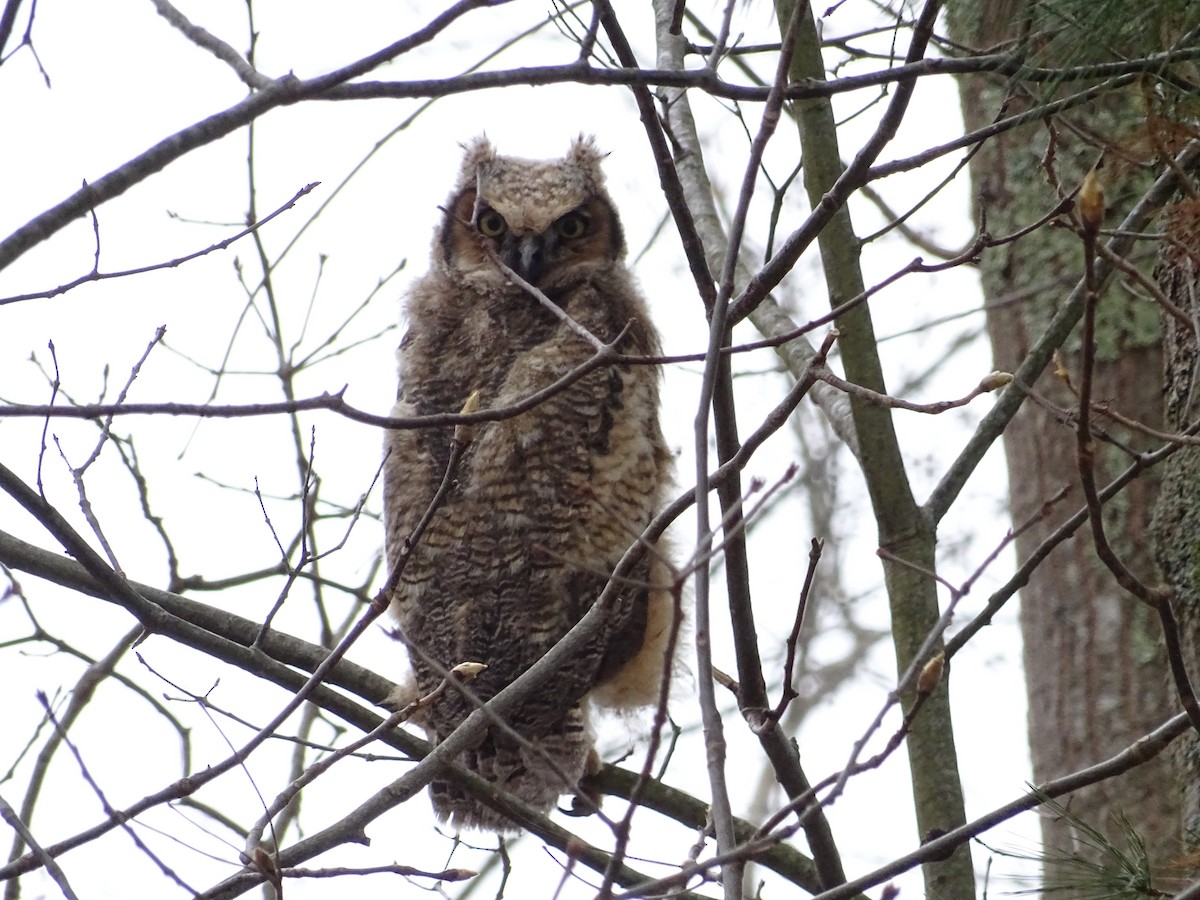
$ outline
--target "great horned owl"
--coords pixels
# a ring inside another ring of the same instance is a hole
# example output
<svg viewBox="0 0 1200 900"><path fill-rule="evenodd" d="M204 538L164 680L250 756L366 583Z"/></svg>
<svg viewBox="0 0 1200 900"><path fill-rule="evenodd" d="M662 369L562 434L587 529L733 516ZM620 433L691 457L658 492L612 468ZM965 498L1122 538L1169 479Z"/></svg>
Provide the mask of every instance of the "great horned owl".
<svg viewBox="0 0 1200 900"><path fill-rule="evenodd" d="M661 506L668 483L669 455L658 423L658 372L652 366L620 364L598 368L520 416L477 425L447 494L403 569L390 604L409 648L416 694L429 694L443 681L441 672L465 661L487 664L468 687L485 702L539 660L590 609L620 558ZM563 159L545 161L499 156L484 137L467 146L460 174L434 238L430 271L414 284L405 306L408 329L399 347L400 383L396 416L458 412L474 391L483 410L523 401L589 360L594 346L502 270L499 259L595 337L607 343L629 328L619 350L636 355L659 354L659 341L644 303L624 262L625 245L619 217L603 185L602 156L591 139L580 136ZM595 763L587 708L632 709L658 700L673 609L667 564L655 548L626 583L604 633L511 717L509 724L524 742L496 724L460 762L540 811L548 808ZM385 522L389 567L398 565L408 536L427 509L446 471L452 427L389 431L385 444ZM450 782L434 781L429 789L437 816L458 826L508 830L516 826ZM445 738L476 706L453 688L439 695L418 719L434 744Z"/></svg>

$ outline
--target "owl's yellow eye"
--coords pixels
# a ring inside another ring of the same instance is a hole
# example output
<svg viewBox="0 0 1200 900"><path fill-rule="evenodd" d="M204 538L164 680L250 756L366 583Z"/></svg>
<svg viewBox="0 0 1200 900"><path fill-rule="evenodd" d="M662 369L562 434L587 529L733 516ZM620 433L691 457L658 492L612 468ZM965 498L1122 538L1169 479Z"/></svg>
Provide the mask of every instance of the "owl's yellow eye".
<svg viewBox="0 0 1200 900"><path fill-rule="evenodd" d="M507 229L507 224L504 218L497 211L490 209L486 209L479 215L477 226L480 233L489 238L497 238L504 234Z"/></svg>
<svg viewBox="0 0 1200 900"><path fill-rule="evenodd" d="M573 240L581 237L587 232L588 220L583 214L576 212L570 212L558 219L555 225L559 235L566 240Z"/></svg>

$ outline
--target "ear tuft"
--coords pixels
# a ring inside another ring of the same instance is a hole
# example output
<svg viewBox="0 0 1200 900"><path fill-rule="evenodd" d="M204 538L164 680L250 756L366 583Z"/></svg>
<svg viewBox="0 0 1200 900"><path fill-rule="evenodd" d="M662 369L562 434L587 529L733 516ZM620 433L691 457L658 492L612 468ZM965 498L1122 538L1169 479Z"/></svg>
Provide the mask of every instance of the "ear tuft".
<svg viewBox="0 0 1200 900"><path fill-rule="evenodd" d="M474 184L479 166L496 159L498 155L485 133L461 145L465 151L460 172L460 184Z"/></svg>
<svg viewBox="0 0 1200 900"><path fill-rule="evenodd" d="M594 136L581 133L572 143L566 157L567 161L575 165L596 170L599 177L600 167L603 160L607 157L608 153L600 151L596 143Z"/></svg>

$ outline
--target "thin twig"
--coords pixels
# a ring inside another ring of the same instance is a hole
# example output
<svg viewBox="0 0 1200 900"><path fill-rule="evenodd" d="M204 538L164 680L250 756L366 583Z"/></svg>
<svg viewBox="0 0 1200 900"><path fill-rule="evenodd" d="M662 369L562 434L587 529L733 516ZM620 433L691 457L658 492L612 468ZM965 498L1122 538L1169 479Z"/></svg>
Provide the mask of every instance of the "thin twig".
<svg viewBox="0 0 1200 900"><path fill-rule="evenodd" d="M50 705L47 696L39 690L37 694L37 698L62 741L75 759L82 778L96 796L106 814L112 817L120 818L120 826L137 848L153 862L164 876L185 890L194 894L195 890L189 885L169 866L145 844L132 826L131 822L122 817L109 801L105 793L91 773L81 753L62 728Z"/></svg>
<svg viewBox="0 0 1200 900"><path fill-rule="evenodd" d="M814 537L811 541L807 568L798 601L792 629L786 643L787 649L782 682L782 695L780 701L770 714L771 718L777 721L781 719L789 704L798 696L793 685L795 660L800 636L816 571L825 542Z"/></svg>
<svg viewBox="0 0 1200 900"><path fill-rule="evenodd" d="M452 215L449 210L439 207L442 212L467 232L468 237L474 240L478 247L505 277L510 282L538 301L540 305L565 324L571 331L591 345L598 355L603 355L609 360L615 352L614 348L620 341L614 341L612 345L607 345L569 315L564 308L547 297L545 293L522 277L501 258L492 242L481 233L468 221ZM631 326L627 325L622 334L626 334Z"/></svg>
<svg viewBox="0 0 1200 900"><path fill-rule="evenodd" d="M1011 376L1006 373L994 372L986 376L966 395L954 400L937 401L923 404L907 401L900 398L874 391L841 378L827 368L822 368L816 372L819 379L841 390L879 406L933 415L937 415L952 409L963 407L979 396L995 391L1011 382Z"/></svg>
<svg viewBox="0 0 1200 900"><path fill-rule="evenodd" d="M228 44L206 30L192 22L167 0L151 0L159 14L186 37L199 47L208 51L220 60L229 65L243 82L252 89L263 89L269 87L273 80L258 71L240 54Z"/></svg>
<svg viewBox="0 0 1200 900"><path fill-rule="evenodd" d="M1035 808L1042 802L1039 797L1056 798L1115 777L1153 759L1189 728L1187 715L1180 713L1105 761L1059 778L1044 782L1028 794L923 844L920 848L842 886L815 896L812 900L847 900L859 892L873 887L927 862L943 858L945 854L974 837L1022 812Z"/></svg>
<svg viewBox="0 0 1200 900"><path fill-rule="evenodd" d="M1159 617L1169 664L1178 697L1194 729L1200 734L1200 704L1190 680L1182 650L1177 619L1173 612L1174 589L1166 583L1151 587L1127 567L1108 541L1103 520L1103 509L1095 483L1094 445L1091 432L1091 398L1095 353L1095 326L1096 308L1099 302L1099 282L1096 272L1096 243L1099 225L1103 215L1103 199L1094 170L1085 179L1085 187L1081 194L1080 230L1083 241L1085 271L1084 282L1085 287L1079 386L1079 407L1076 425L1076 460L1097 556L1124 590L1153 609Z"/></svg>
<svg viewBox="0 0 1200 900"><path fill-rule="evenodd" d="M627 328L603 351L596 354L546 387L513 404L466 413L445 413L400 417L377 415L355 407L344 400L344 389L335 393L325 393L312 397L252 404L127 403L123 404L97 404L66 406L13 404L0 407L0 417L73 418L87 419L111 415L161 415L203 418L233 418L267 416L324 409L360 423L385 428L402 429L470 425L513 418L534 408L602 366L625 360L615 352L615 345L624 338Z"/></svg>
<svg viewBox="0 0 1200 900"><path fill-rule="evenodd" d="M20 840L30 847L46 869L54 883L58 886L67 900L79 900L64 872L51 855L44 849L8 802L0 795L0 818L11 827Z"/></svg>
<svg viewBox="0 0 1200 900"><path fill-rule="evenodd" d="M382 735L410 719L420 710L427 707L453 686L448 674L433 691L412 701L386 718L376 727L355 740L338 748L310 765L279 792L270 805L264 807L264 813L248 832L244 852L247 859L252 858L256 850L260 847L264 830L271 825L274 817L288 807L303 788L315 781L335 764L374 742ZM455 673L460 678L467 677L460 671ZM277 847L279 842L273 839L272 846Z"/></svg>
<svg viewBox="0 0 1200 900"><path fill-rule="evenodd" d="M983 456L1004 431L1025 400L1025 395L1018 385L1035 383L1054 353L1071 332L1083 312L1085 287L1080 281L1014 372L1014 384L1000 394L995 405L981 420L972 436L938 483L924 507L935 522L945 515ZM1107 242L1108 248L1120 255L1128 254L1136 242L1135 233L1153 217L1175 190L1177 176L1171 171L1161 175L1127 214L1119 229L1119 234ZM1178 154L1176 161L1185 170L1200 154L1200 140L1193 140ZM1112 269L1101 266L1097 268L1097 277L1107 278Z"/></svg>
<svg viewBox="0 0 1200 900"><path fill-rule="evenodd" d="M147 809L180 796L180 790L191 793L235 766L242 764L257 747L273 734L283 723L323 682L326 676L363 632L386 610L390 594L406 562L406 556L400 559L383 589L357 623L315 668L281 711L235 753L186 779L186 787L177 783L164 790L146 796L129 810L113 811L109 822L120 823ZM169 614L140 596L126 580L111 570L71 528L51 506L43 501L0 464L0 483L11 496L33 513L86 568L100 582L110 586L114 594L125 597L148 629L152 630L156 620L169 618ZM451 448L460 446L458 453L452 451L443 483L410 537L411 545L416 544L443 498L461 453L461 447L456 439Z"/></svg>
<svg viewBox="0 0 1200 900"><path fill-rule="evenodd" d="M236 234L189 254L163 262L126 270L103 273L99 271L99 250L98 246L92 271L60 286L43 291L0 298L0 306L29 300L54 298L86 283L133 276L164 269L173 268L211 253L225 249L242 238L255 232L268 222L294 206L298 200L319 186L321 182L312 182L301 189L288 201L271 213Z"/></svg>
<svg viewBox="0 0 1200 900"><path fill-rule="evenodd" d="M0 241L0 271L33 247L57 233L84 213L121 194L197 148L213 142L247 125L271 109L328 91L332 87L358 77L426 43L471 11L483 7L497 5L497 0L459 0L420 29L352 63L312 79L302 80L293 75L286 75L227 109L187 127L154 145L37 216Z"/></svg>
<svg viewBox="0 0 1200 900"><path fill-rule="evenodd" d="M745 167L737 207L731 223L726 259L717 296L709 309L709 342L694 427L694 447L696 459L696 556L707 561L713 549L707 505L710 409L715 417L718 431L718 450L722 463L737 451L729 360L719 352L729 341L727 318L745 223L763 155L778 125L793 52L803 11L797 8L789 23L772 88ZM697 569L694 584L694 616L696 624L697 677L718 852L727 852L737 842L724 766L726 750L723 726L714 691L712 674L709 564ZM766 705L766 693L758 653L737 506L741 492L735 480L719 493L724 512L735 516L728 526L737 536L727 580L733 579L730 605L739 669L743 684L739 701L761 711ZM742 895L743 866L732 865L720 873L726 900L738 900Z"/></svg>

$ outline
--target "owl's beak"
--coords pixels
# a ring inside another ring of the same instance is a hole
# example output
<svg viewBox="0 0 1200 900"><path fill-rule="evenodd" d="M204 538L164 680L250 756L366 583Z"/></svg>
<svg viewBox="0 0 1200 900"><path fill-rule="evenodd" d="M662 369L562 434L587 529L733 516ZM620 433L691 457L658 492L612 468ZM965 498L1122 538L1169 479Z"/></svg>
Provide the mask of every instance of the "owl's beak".
<svg viewBox="0 0 1200 900"><path fill-rule="evenodd" d="M543 271L545 259L545 249L543 245L543 236L535 233L527 233L518 237L510 255L513 258L504 260L514 271L527 281L533 283Z"/></svg>

